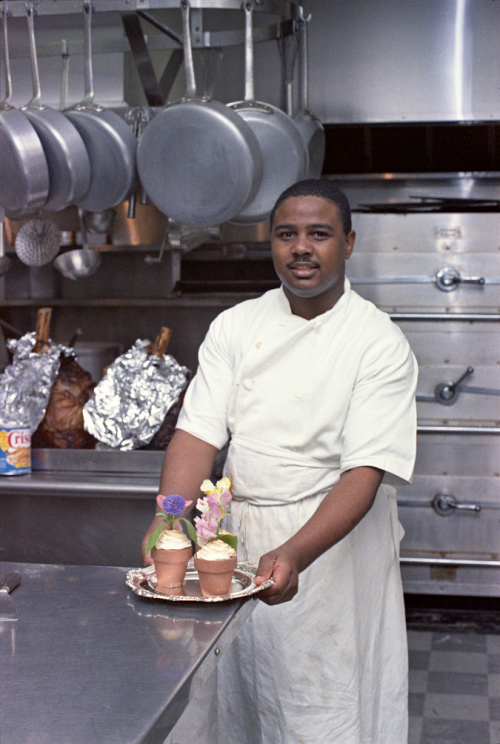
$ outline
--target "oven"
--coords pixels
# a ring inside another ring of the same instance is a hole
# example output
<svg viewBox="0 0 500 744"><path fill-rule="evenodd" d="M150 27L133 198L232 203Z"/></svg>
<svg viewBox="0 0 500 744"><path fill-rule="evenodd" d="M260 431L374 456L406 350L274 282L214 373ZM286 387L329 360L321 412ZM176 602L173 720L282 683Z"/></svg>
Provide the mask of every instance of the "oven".
<svg viewBox="0 0 500 744"><path fill-rule="evenodd" d="M500 596L500 207L499 174L478 175L456 174L417 176L335 178L336 183L348 194L354 212L353 223L357 233L356 247L346 269L355 291L389 313L408 339L419 363L417 459L412 485L398 486L399 513L405 532L400 552L405 593L489 596Z"/></svg>

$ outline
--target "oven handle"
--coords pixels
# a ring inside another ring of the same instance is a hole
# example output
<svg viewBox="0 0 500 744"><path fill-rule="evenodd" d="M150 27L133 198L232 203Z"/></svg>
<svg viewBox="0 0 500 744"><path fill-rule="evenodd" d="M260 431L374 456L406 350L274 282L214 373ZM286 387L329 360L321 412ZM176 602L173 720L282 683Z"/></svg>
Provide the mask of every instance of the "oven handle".
<svg viewBox="0 0 500 744"><path fill-rule="evenodd" d="M473 502L459 502L453 494L441 493L436 494L431 503L432 507L437 514L444 517L450 516L457 511L470 511L479 513L481 510L481 505Z"/></svg>
<svg viewBox="0 0 500 744"><path fill-rule="evenodd" d="M435 284L440 291L448 292L456 290L459 284L469 284L481 286L488 285L496 285L500 284L500 277L470 277L462 276L456 268L452 267L443 267L433 276L418 275L400 276L350 277L350 281L353 286L366 284L371 285L400 284Z"/></svg>
<svg viewBox="0 0 500 744"><path fill-rule="evenodd" d="M436 313L422 312L418 313L400 312L390 312L389 315L393 321L455 321L478 322L496 322L500 321L500 314L494 313L446 313L440 312Z"/></svg>
<svg viewBox="0 0 500 744"><path fill-rule="evenodd" d="M489 435L493 434L497 435L500 434L500 427L494 426L486 426L436 425L417 425L417 434L484 434Z"/></svg>
<svg viewBox="0 0 500 744"><path fill-rule="evenodd" d="M500 560L484 560L466 559L419 557L410 557L400 556L400 563L419 565L442 565L451 566L500 568Z"/></svg>
<svg viewBox="0 0 500 744"><path fill-rule="evenodd" d="M457 400L461 392L488 395L500 395L500 389L462 385L474 372L473 366L468 366L466 370L456 382L450 381L445 381L436 385L433 396L421 394L416 395L416 402L430 402L437 403L448 406L453 405Z"/></svg>

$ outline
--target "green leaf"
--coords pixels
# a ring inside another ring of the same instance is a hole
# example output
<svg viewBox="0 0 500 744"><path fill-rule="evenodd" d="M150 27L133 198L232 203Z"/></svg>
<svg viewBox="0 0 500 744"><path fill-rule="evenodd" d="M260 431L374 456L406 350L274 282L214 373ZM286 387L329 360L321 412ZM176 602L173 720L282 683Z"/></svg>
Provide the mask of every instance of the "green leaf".
<svg viewBox="0 0 500 744"><path fill-rule="evenodd" d="M158 538L163 528L163 523L160 523L150 535L145 549L147 555L155 545Z"/></svg>
<svg viewBox="0 0 500 744"><path fill-rule="evenodd" d="M189 537L195 544L196 546L197 542L197 535L196 531L194 527L190 521L183 517L179 519L184 522L186 525Z"/></svg>
<svg viewBox="0 0 500 744"><path fill-rule="evenodd" d="M218 539L224 542L234 549L235 550L237 549L238 541L238 537L234 535L230 534L219 534Z"/></svg>

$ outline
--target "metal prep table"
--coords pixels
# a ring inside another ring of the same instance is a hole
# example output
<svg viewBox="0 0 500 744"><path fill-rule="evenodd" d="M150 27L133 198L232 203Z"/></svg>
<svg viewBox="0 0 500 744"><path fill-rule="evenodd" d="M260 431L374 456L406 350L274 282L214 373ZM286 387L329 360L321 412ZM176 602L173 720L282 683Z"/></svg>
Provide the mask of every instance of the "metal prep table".
<svg viewBox="0 0 500 744"><path fill-rule="evenodd" d="M73 565L104 565L138 567L143 564L139 545L154 514L164 453L150 451L120 452L102 452L91 450L32 450L33 472L27 475L0 478L0 521L10 528L3 530L0 548L0 560L28 563L43 563Z"/></svg>
<svg viewBox="0 0 500 744"><path fill-rule="evenodd" d="M121 451L34 449L32 453L32 474L0 477L0 523L8 526L2 533L0 544L0 560L27 563L42 563L72 565L99 565L139 567L142 563L140 544L155 512L155 499L158 491L164 452L140 450L125 452ZM216 460L212 477L220 477L222 465Z"/></svg>
<svg viewBox="0 0 500 744"><path fill-rule="evenodd" d="M254 598L215 603L169 602L138 597L125 584L126 568L115 567L1 563L0 572L18 570L22 575L22 583L12 594L19 616L18 621L0 621L1 679L1 744L120 744L211 744L217 741L216 707L213 703L216 690L216 665L256 605Z"/></svg>

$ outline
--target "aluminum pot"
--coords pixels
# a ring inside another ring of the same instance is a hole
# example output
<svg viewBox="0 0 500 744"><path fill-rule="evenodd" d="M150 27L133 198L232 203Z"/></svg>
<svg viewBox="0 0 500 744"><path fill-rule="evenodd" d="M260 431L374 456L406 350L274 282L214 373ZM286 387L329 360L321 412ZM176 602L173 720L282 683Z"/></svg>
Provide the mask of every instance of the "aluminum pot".
<svg viewBox="0 0 500 744"><path fill-rule="evenodd" d="M189 2L182 0L184 58L187 83L186 96L178 102L166 105L145 128L138 148L138 170L142 185L149 198L158 209L177 222L194 227L205 227L218 225L230 219L251 201L260 186L263 168L263 161L257 138L246 122L233 111L220 102L197 96L189 24Z"/></svg>
<svg viewBox="0 0 500 744"><path fill-rule="evenodd" d="M46 158L42 144L33 126L25 114L9 105L12 94L7 21L7 10L2 6L3 30L3 46L6 83L6 96L0 104L0 204L8 214L14 216L37 209L44 205L49 191L49 173Z"/></svg>
<svg viewBox="0 0 500 744"><path fill-rule="evenodd" d="M62 112L41 104L41 94L34 28L34 10L32 4L27 4L27 12L33 91L33 97L28 104L22 107L22 110L33 126L41 142L46 157L49 174L49 190L43 209L57 211L77 202L86 194L90 184L90 163L88 153L82 138L69 119Z"/></svg>
<svg viewBox="0 0 500 744"><path fill-rule="evenodd" d="M325 154L325 132L321 121L308 109L308 45L307 26L310 19L303 19L303 23L300 33L299 62L300 74L300 87L299 109L295 115L294 120L304 140L308 153L308 165L307 178L320 178L323 166Z"/></svg>
<svg viewBox="0 0 500 744"><path fill-rule="evenodd" d="M245 101L230 104L230 108L236 112L252 129L260 145L264 163L264 169L261 184L253 199L235 216L230 221L239 224L259 223L267 219L277 198L287 187L304 178L307 166L307 158L305 145L300 133L290 116L279 108L254 100L253 47L253 11L251 2L244 2L245 20Z"/></svg>
<svg viewBox="0 0 500 744"><path fill-rule="evenodd" d="M99 211L115 207L123 201L135 190L136 174L136 138L127 123L116 113L94 103L94 82L93 77L91 27L92 5L87 0L84 4L85 63L85 95L81 102L65 110L65 114L81 135L89 156L91 173L89 187L84 196L75 202L80 208Z"/></svg>

